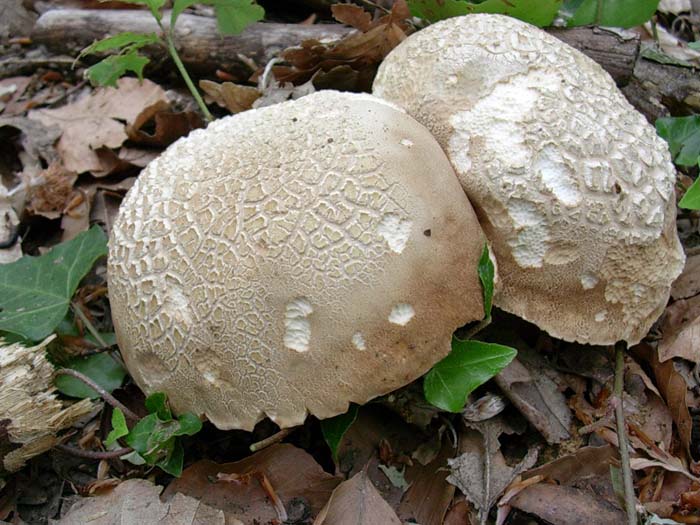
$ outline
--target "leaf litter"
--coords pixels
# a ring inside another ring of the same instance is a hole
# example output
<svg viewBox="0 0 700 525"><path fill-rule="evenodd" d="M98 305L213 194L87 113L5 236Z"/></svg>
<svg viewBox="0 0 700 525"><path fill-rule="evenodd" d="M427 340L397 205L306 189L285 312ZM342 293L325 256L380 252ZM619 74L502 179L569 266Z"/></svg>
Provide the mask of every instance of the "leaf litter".
<svg viewBox="0 0 700 525"><path fill-rule="evenodd" d="M364 515L370 523L419 523L423 525L478 523L480 518L503 524L522 513L550 523L618 523L624 520L614 486L619 462L611 404L612 369L609 350L555 341L530 326L495 311L492 329L513 332L510 341L495 340L488 329L482 334L487 342L514 345L521 353L496 379L473 391L463 412L444 413L426 402L418 382L358 410L357 419L342 425L332 446L313 419L281 443L251 455L236 446L220 449L198 434L185 443L186 467L179 479L114 458L92 462L96 468L74 487L79 494L93 495L62 511L62 523L81 523L81 512L104 515L105 523L115 523L117 509L141 524L145 516L153 516L153 523L264 523L345 523L349 516ZM109 230L120 201L142 167L176 139L203 124L193 112L176 109L171 92L150 80L121 79L116 88L92 90L66 72L0 79L0 133L13 152L0 173L0 237L18 231L17 242L0 250L0 262L10 262L24 253L45 253L56 241L74 239L96 222ZM671 305L647 342L632 349L626 363L625 408L639 503L658 521L695 522L700 511L695 420L698 411L697 334L700 259L694 255L673 288ZM332 7L333 18L357 30L339 42L307 41L281 52L278 59L257 70L248 86L202 80L202 87L215 103L231 113L299 96L315 89L367 90L383 57L415 29L405 1L395 1L389 13L344 3ZM45 341L38 346L25 343L18 359L0 370L0 376L31 363L27 377L47 401L38 408L69 413L55 419L17 410L7 419L0 413L0 455L13 469L60 441L73 442L85 450L108 453L119 441L106 445L112 411L93 417L97 402L59 397L49 376L53 366L46 358ZM71 356L99 349L69 309L51 320L81 328L50 341ZM693 134L686 121L670 123L667 131L682 162L692 161ZM11 516L15 508L6 494L15 482L0 477L0 518ZM104 287L104 273L99 267L81 283L78 296L86 298L92 285ZM130 406L144 404L129 381L113 393ZM112 334L108 311L91 318L102 334ZM21 335L39 338L41 325L26 322ZM43 423L21 435L25 415ZM123 380L99 363L99 371L112 375L110 391ZM230 444L241 436L216 432L217 440ZM112 357L98 353L81 359L98 363ZM80 397L92 395L74 385L64 390ZM159 485L127 477L146 477L156 472ZM0 355L15 355L14 344L7 341ZM72 299L72 285L61 300L61 309ZM20 389L15 394L34 399L34 390ZM36 225L54 229L52 235L41 236ZM53 469L30 459L31 468ZM64 456L55 451L51 456L57 463ZM12 398L17 407L31 406L22 401ZM42 436L36 445L26 435Z"/></svg>

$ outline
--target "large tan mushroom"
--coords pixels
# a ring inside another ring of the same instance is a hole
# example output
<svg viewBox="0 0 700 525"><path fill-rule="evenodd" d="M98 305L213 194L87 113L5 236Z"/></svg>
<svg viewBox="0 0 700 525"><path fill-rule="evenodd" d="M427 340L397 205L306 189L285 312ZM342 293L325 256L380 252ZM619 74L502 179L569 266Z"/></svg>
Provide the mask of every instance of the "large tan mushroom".
<svg viewBox="0 0 700 525"><path fill-rule="evenodd" d="M682 271L684 256L675 228L674 169L665 143L657 136L653 127L627 102L607 73L591 59L541 30L517 20L499 15L471 15L441 21L409 37L389 54L380 67L373 89L375 94L400 105L432 131L448 155L494 249L502 285L494 304L533 322L556 337L592 344L610 344L620 340L637 343L665 308L672 280Z"/></svg>
<svg viewBox="0 0 700 525"><path fill-rule="evenodd" d="M217 427L249 429L266 415L283 427L302 423L308 412L323 419L346 411L349 402L362 403L414 380L449 352L452 331L483 316L482 294L476 267L486 239L443 151L428 131L398 108L372 96L323 91L294 101L223 118L179 141L146 168L125 199L111 235L108 272L110 297L118 342L132 377L145 392L166 391L175 410L205 414Z"/></svg>

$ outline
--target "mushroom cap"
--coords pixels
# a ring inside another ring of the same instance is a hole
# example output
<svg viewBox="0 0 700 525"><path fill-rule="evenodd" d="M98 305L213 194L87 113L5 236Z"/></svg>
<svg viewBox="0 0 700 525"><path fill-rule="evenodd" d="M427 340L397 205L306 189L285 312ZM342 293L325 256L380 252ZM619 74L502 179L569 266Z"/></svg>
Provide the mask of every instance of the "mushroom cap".
<svg viewBox="0 0 700 525"><path fill-rule="evenodd" d="M380 66L373 88L373 93L397 104L432 131L448 155L475 210L498 260L501 286L493 301L497 306L536 324L557 338L591 344L611 344L617 341L639 342L666 306L671 283L683 268L684 255L675 228L674 170L667 147L651 125L627 102L610 77L596 62L539 29L506 16L480 14L446 19L412 35L391 52Z"/></svg>
<svg viewBox="0 0 700 525"><path fill-rule="evenodd" d="M445 154L427 130L397 107L372 96L323 91L303 98L223 118L173 144L144 170L122 204L111 235L108 269L110 298L117 339L130 373L145 393L166 392L175 411L204 414L218 427L248 429L266 415L283 428L302 423L308 412L322 419L346 412L349 402L362 403L414 380L449 352L452 332L461 325L483 317L483 298L476 267L486 238Z"/></svg>

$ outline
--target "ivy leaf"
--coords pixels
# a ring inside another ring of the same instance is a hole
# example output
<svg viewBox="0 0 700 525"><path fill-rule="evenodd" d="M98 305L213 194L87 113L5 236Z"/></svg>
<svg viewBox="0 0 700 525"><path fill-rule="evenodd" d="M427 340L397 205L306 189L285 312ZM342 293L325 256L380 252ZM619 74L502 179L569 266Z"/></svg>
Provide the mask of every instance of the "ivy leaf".
<svg viewBox="0 0 700 525"><path fill-rule="evenodd" d="M478 273L482 286L485 317L490 318L491 314L493 298L494 287L495 269L490 256L488 245L485 243L478 265Z"/></svg>
<svg viewBox="0 0 700 525"><path fill-rule="evenodd" d="M81 51L79 58L86 55L127 48L129 50L136 50L148 45L156 44L160 42L159 36L154 33L144 34L129 32L124 32L95 42Z"/></svg>
<svg viewBox="0 0 700 525"><path fill-rule="evenodd" d="M99 353L83 358L73 359L64 366L81 372L107 391L111 392L122 384L126 371L118 362L107 353ZM74 377L66 375L59 375L54 382L60 392L70 397L95 399L100 395L81 381Z"/></svg>
<svg viewBox="0 0 700 525"><path fill-rule="evenodd" d="M455 412L461 411L465 404L468 396L472 391L496 375L512 361L517 353L515 349L501 345L470 340L464 342L453 337L451 353L431 369L425 377L424 382L424 395L429 402L440 409Z"/></svg>
<svg viewBox="0 0 700 525"><path fill-rule="evenodd" d="M165 393L157 392L150 395L145 401L145 406L149 413L156 414L158 418L164 421L172 420L172 414L167 404L167 398Z"/></svg>
<svg viewBox="0 0 700 525"><path fill-rule="evenodd" d="M185 9L197 3L209 5L213 6L216 14L218 27L220 32L225 35L235 35L240 33L251 24L264 18L265 13L264 8L260 6L253 0L175 0L171 14L171 27L174 27L179 16Z"/></svg>
<svg viewBox="0 0 700 525"><path fill-rule="evenodd" d="M124 414L118 407L113 410L111 420L112 428L104 442L105 446L109 446L116 442L120 438L126 436L129 432Z"/></svg>
<svg viewBox="0 0 700 525"><path fill-rule="evenodd" d="M670 117L657 119L656 124L657 133L669 143L669 147L675 163L682 166L693 166L698 163L698 159L700 156L700 115L693 115L685 117Z"/></svg>
<svg viewBox="0 0 700 525"><path fill-rule="evenodd" d="M348 411L346 413L327 419L321 421L321 429L323 436L331 451L333 459L337 462L337 456L338 448L343 436L355 421L358 414L358 405L351 404Z"/></svg>
<svg viewBox="0 0 700 525"><path fill-rule="evenodd" d="M66 315L72 297L80 282L100 257L107 255L107 239L102 230L96 225L89 230L80 234L70 241L57 245L48 253L38 257L25 256L13 263L0 265L0 330L16 334L30 340L37 341L43 339L51 333Z"/></svg>
<svg viewBox="0 0 700 525"><path fill-rule="evenodd" d="M412 15L434 22L442 19L474 13L488 13L505 14L541 27L551 24L559 10L562 0L510 0L506 2L502 0L487 0L480 2L472 2L464 0L407 0Z"/></svg>
<svg viewBox="0 0 700 525"><path fill-rule="evenodd" d="M89 80L93 86L109 86L116 87L117 80L130 71L136 74L139 80L143 80L143 69L149 63L150 59L134 51L123 54L110 56L87 69L86 74Z"/></svg>
<svg viewBox="0 0 700 525"><path fill-rule="evenodd" d="M567 0L562 9L563 14L570 13L567 22L569 26L578 26L596 24L603 26L621 27L628 28L637 26L647 22L656 11L660 0L605 0L602 4L600 19L598 21L598 0Z"/></svg>
<svg viewBox="0 0 700 525"><path fill-rule="evenodd" d="M700 210L700 178L698 178L691 186L684 195L679 202L679 207L686 209L695 210ZM698 160L698 164L700 167L700 157Z"/></svg>

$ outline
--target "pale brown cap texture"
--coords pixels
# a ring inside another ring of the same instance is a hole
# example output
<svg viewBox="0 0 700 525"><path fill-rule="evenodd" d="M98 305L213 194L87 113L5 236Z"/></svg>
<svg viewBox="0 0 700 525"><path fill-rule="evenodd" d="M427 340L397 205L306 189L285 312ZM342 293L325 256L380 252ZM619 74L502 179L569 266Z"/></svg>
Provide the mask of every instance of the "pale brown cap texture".
<svg viewBox="0 0 700 525"><path fill-rule="evenodd" d="M428 131L398 108L372 96L324 91L296 100L223 118L179 141L145 169L123 203L110 240L109 291L118 342L134 380L147 393L166 391L175 410L205 414L217 427L250 429L266 415L282 427L301 424L308 412L323 419L346 411L350 402L362 403L413 381L449 352L452 332L461 325L483 317L482 293L476 267L486 239L445 155Z"/></svg>
<svg viewBox="0 0 700 525"><path fill-rule="evenodd" d="M502 286L495 298L496 305L534 323L557 338L594 344L610 344L622 340L635 344L644 336L667 304L670 286L683 267L684 256L675 228L675 171L666 145L650 124L623 97L608 74L594 61L539 29L502 15L472 15L444 20L412 35L390 53L379 68L373 93L401 106L435 135L450 159L495 252Z"/></svg>

